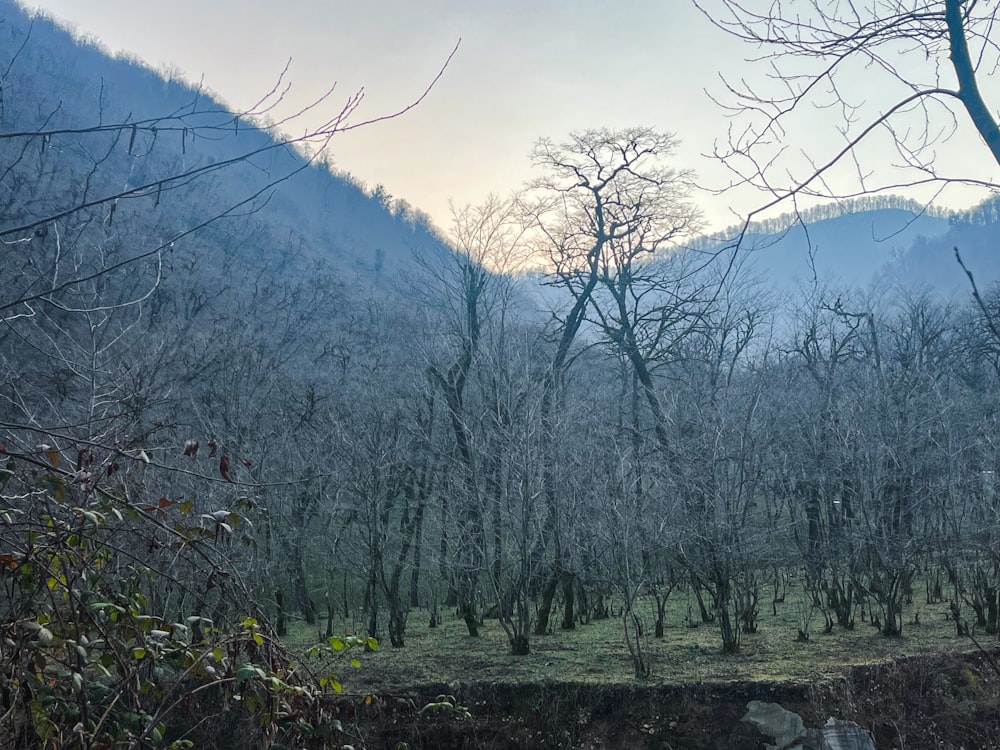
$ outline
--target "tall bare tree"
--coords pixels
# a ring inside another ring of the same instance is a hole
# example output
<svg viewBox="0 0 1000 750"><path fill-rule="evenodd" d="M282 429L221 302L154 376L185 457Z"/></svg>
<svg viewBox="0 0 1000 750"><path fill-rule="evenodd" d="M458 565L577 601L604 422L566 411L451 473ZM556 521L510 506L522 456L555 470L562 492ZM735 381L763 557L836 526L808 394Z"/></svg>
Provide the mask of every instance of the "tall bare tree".
<svg viewBox="0 0 1000 750"><path fill-rule="evenodd" d="M594 130L571 134L570 140L560 145L543 139L534 147L533 162L546 173L532 184L538 200L533 209L551 268L548 284L569 294L568 308L556 314L552 335L554 350L544 378L540 418L547 442L543 479L546 508L545 538L551 563L536 624L536 633L546 633L552 599L561 582L567 600L572 603L573 565L564 546L556 448L558 415L566 371L573 362L574 345L585 325L598 286L605 280L610 290L619 290L619 304L625 306L623 322L635 324L626 296L636 294L630 281L622 287L616 283L627 278L643 256L666 251L695 224L697 215L687 201L689 174L669 167L667 161L676 146L675 136L645 128L619 130ZM629 354L639 355L633 329L621 339ZM561 626L573 628L573 608L568 606ZM652 408L658 408L653 388L646 390Z"/></svg>

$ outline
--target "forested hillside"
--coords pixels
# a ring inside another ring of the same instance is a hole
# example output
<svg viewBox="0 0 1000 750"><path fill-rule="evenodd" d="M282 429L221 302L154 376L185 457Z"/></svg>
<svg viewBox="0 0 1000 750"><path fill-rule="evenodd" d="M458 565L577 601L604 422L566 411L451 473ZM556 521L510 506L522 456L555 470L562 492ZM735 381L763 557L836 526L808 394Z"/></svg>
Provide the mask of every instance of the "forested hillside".
<svg viewBox="0 0 1000 750"><path fill-rule="evenodd" d="M637 678L663 678L649 658L651 640L684 625L714 630L719 651L737 655L779 599L799 602L795 639L872 622L885 637L906 637L914 590L952 606L957 630L997 632L1000 613L997 498L1000 349L996 296L984 281L979 304L904 283L867 283L884 261L868 261L856 285L819 274L799 284L771 285L749 249L697 241L703 222L687 174L670 166L677 139L649 128L583 130L561 142L539 141L531 157L537 178L521 195L458 211L446 245L417 212L330 174L343 102L317 102L332 111L327 127L291 140L264 125L272 100L239 115L204 93L80 43L44 19L27 19L15 4L0 1L0 587L0 738L0 747L210 747L224 734L290 747L349 741L349 728L333 722L328 699L350 676L342 653L353 648L404 649L411 632L460 617L471 639L483 628L503 629L505 649L525 660L550 632L616 616L619 651ZM907 264L916 264L941 237L982 259L971 219L929 217L911 223ZM820 230L822 256L851 257L845 223ZM292 658L280 638L303 622L322 646ZM532 295L513 272L542 261L545 295ZM685 624L667 619L668 600L682 592L698 604Z"/></svg>
<svg viewBox="0 0 1000 750"><path fill-rule="evenodd" d="M746 227L734 227L703 238L696 244L701 250L721 246L742 231L741 244L747 257L747 273L757 275L768 288L794 295L820 282L874 290L878 294L885 294L895 287L924 290L942 298L961 298L969 294L968 278L954 257L958 247L967 266L985 288L1000 280L1000 267L994 249L994 236L997 230L997 199L989 199L966 211L949 211L892 195L877 195L831 203L753 223Z"/></svg>

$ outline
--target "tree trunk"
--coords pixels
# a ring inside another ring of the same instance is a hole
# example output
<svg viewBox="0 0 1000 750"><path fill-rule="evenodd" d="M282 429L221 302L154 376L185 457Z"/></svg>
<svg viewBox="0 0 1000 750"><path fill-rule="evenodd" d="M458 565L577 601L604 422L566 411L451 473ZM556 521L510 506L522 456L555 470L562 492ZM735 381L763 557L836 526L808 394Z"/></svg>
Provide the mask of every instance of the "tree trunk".
<svg viewBox="0 0 1000 750"><path fill-rule="evenodd" d="M965 0L945 0L945 16L949 34L950 56L959 84L959 97L978 131L990 150L997 164L1000 164L1000 130L980 92L976 78L976 68L971 57L962 16L962 8Z"/></svg>
<svg viewBox="0 0 1000 750"><path fill-rule="evenodd" d="M525 656L530 654L530 646L528 637L525 635L517 634L510 638L511 652L513 656Z"/></svg>
<svg viewBox="0 0 1000 750"><path fill-rule="evenodd" d="M830 582L827 588L827 603L834 611L838 625L846 630L853 630L855 625L854 616L854 585L849 581L845 581L843 577L835 573L831 573Z"/></svg>
<svg viewBox="0 0 1000 750"><path fill-rule="evenodd" d="M276 626L276 633L279 637L283 637L287 635L287 623L283 600L283 592L280 590L275 590L275 600L278 612Z"/></svg>
<svg viewBox="0 0 1000 750"><path fill-rule="evenodd" d="M310 625L315 625L317 617L315 606L308 591L304 565L298 551L300 546L296 545L295 557L294 584L294 590L296 603L306 622Z"/></svg>
<svg viewBox="0 0 1000 750"><path fill-rule="evenodd" d="M534 634L539 636L548 634L549 628L549 618L554 597L557 589L559 578L558 572L553 572L544 586L534 631Z"/></svg>
<svg viewBox="0 0 1000 750"><path fill-rule="evenodd" d="M575 600L574 598L575 590L574 586L576 578L572 573L566 572L563 576L564 612L561 629L566 630L570 630L575 629L575 615L574 608Z"/></svg>
<svg viewBox="0 0 1000 750"><path fill-rule="evenodd" d="M715 618L713 614L707 609L702 592L701 585L696 575L692 572L691 577L691 585L694 592L699 609L701 622L706 625L714 622Z"/></svg>
<svg viewBox="0 0 1000 750"><path fill-rule="evenodd" d="M718 618L722 640L722 648L724 653L731 654L735 654L739 652L740 648L740 640L739 625L733 620L727 607L718 611Z"/></svg>
<svg viewBox="0 0 1000 750"><path fill-rule="evenodd" d="M390 605L388 628L390 643L393 648L401 648L405 646L405 639L406 612L400 607Z"/></svg>
<svg viewBox="0 0 1000 750"><path fill-rule="evenodd" d="M441 493L441 533L439 549L439 562L440 578L446 585L446 593L443 605L449 609L458 605L458 594L456 586L454 573L448 564L449 556L449 546L448 528L450 521L450 506L447 493Z"/></svg>
<svg viewBox="0 0 1000 750"><path fill-rule="evenodd" d="M474 607L470 606L464 606L462 615L470 637L479 637L479 622L474 611Z"/></svg>
<svg viewBox="0 0 1000 750"><path fill-rule="evenodd" d="M654 637L661 639L664 637L664 630L665 610L668 597L657 592L655 596L657 617L654 628Z"/></svg>
<svg viewBox="0 0 1000 750"><path fill-rule="evenodd" d="M334 610L332 599L328 590L326 597L327 614L325 636L329 639L333 634Z"/></svg>
<svg viewBox="0 0 1000 750"><path fill-rule="evenodd" d="M414 534L414 540L412 558L412 566L409 587L409 603L411 608L415 608L419 607L419 581L421 569L422 535L422 524L424 511L424 507L422 504L417 510L415 522L416 526Z"/></svg>
<svg viewBox="0 0 1000 750"><path fill-rule="evenodd" d="M377 600L374 596L371 603L367 634L369 638L377 638L378 632L378 615ZM371 650L367 643L364 650L368 651Z"/></svg>

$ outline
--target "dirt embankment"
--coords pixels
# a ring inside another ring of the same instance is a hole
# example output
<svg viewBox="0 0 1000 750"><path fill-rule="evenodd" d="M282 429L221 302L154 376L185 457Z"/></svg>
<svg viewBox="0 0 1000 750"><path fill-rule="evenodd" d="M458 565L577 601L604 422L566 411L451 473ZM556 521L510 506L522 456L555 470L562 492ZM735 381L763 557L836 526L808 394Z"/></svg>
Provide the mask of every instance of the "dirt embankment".
<svg viewBox="0 0 1000 750"><path fill-rule="evenodd" d="M926 655L878 665L855 667L840 681L818 685L742 682L675 686L601 685L545 683L510 685L494 684L426 685L406 695L378 696L368 702L341 703L342 724L353 736L356 749L489 750L595 749L745 750L764 748L769 738L762 737L757 729L742 721L749 700L774 702L801 715L807 727L820 727L829 716L851 720L872 732L878 750L944 750L1000 748L1000 678L983 655ZM442 694L451 696L472 715L462 719L446 709L436 712L419 710Z"/></svg>

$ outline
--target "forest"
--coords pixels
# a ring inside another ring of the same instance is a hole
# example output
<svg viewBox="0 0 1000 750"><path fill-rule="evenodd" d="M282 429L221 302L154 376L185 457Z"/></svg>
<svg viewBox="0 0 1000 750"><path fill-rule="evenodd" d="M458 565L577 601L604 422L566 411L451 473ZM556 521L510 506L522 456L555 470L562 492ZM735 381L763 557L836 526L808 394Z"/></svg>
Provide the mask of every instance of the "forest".
<svg viewBox="0 0 1000 750"><path fill-rule="evenodd" d="M270 116L281 82L251 111L233 114L207 92L116 58L7 2L0 2L0 554L0 748L210 747L238 727L260 747L338 747L352 736L335 709L367 651L412 650L412 635L459 621L468 640L501 629L503 653L529 662L552 635L613 621L614 646L635 680L664 680L670 668L650 656L666 630L709 632L720 658L737 658L780 607L795 615L787 639L821 651L824 635L867 627L887 640L908 638L917 601L946 611L955 650L993 642L1000 629L1000 291L978 281L994 271L962 262L965 246L947 250L966 292L953 298L891 278L856 286L813 276L791 289L772 286L741 239L783 232L802 212L706 237L691 174L672 165L678 136L647 127L584 130L534 144L530 180L518 193L455 210L451 227L437 230L416 208L335 173L327 157L353 100L331 107L338 115L301 137ZM991 199L965 212L931 211L974 245L994 238L998 203ZM912 199L883 195L814 209L811 222L886 209L924 212ZM461 717L461 696L442 696L431 710Z"/></svg>

